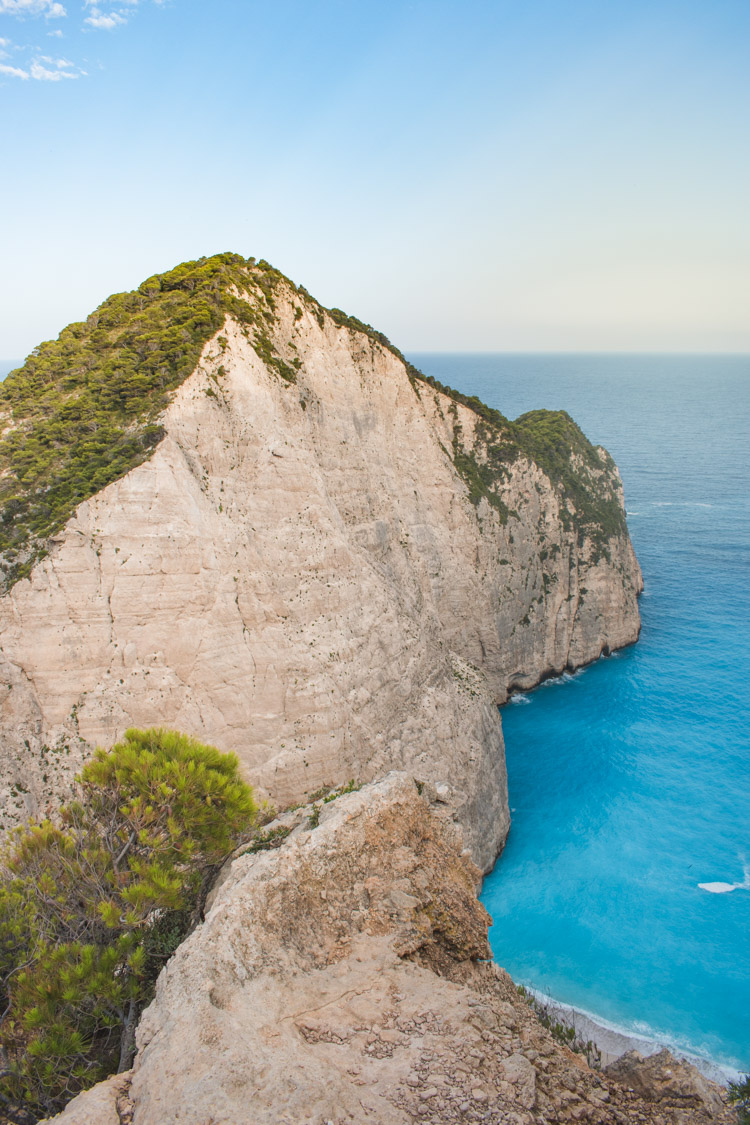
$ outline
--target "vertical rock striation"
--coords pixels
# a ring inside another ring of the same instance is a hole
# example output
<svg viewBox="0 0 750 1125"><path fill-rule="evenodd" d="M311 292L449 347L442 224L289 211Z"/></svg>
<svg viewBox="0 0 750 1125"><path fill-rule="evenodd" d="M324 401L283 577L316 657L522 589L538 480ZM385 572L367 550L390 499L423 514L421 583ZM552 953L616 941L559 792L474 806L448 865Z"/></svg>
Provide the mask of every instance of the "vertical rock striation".
<svg viewBox="0 0 750 1125"><path fill-rule="evenodd" d="M608 454L591 446L566 415L539 413L513 423L418 376L376 332L318 304L279 275L261 331L234 315L209 339L192 374L177 388L159 421L164 436L147 459L81 504L48 544L49 553L0 599L0 794L6 823L52 806L94 743L110 744L128 725L177 727L238 754L249 778L281 805L325 785L376 778L394 767L439 787L481 869L492 865L509 826L501 726L496 707L509 693L637 639L640 573L625 527L619 476ZM255 304L261 299L250 283L232 298Z"/></svg>

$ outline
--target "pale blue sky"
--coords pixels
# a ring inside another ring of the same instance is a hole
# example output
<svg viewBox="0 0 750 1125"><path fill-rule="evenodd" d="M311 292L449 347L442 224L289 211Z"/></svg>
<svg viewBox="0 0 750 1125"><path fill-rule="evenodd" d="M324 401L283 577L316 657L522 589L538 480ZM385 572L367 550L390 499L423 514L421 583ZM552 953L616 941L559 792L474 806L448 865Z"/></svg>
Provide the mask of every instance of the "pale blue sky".
<svg viewBox="0 0 750 1125"><path fill-rule="evenodd" d="M0 356L19 357L115 292L186 259L227 249L266 258L329 305L338 305L385 331L403 350L750 350L750 0L489 0L391 2L207 0L0 0L0 106L4 171L0 181Z"/></svg>

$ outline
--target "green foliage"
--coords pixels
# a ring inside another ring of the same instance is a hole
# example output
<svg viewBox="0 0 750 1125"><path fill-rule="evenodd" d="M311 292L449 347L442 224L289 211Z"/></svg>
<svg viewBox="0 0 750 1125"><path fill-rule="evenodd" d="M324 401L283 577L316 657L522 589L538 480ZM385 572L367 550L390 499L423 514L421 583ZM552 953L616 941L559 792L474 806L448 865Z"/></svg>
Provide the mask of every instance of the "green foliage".
<svg viewBox="0 0 750 1125"><path fill-rule="evenodd" d="M407 360L401 351L390 341L386 335L360 320L356 317L345 313L339 308L324 309L318 306L322 311L326 312L338 326L362 333L388 350L403 363L413 386L417 387L417 381L421 380L439 386L435 381L426 376Z"/></svg>
<svg viewBox="0 0 750 1125"><path fill-rule="evenodd" d="M511 423L497 411L422 374L380 331L337 308L326 310L266 262L227 253L190 262L148 279L134 291L110 296L85 322L70 324L55 341L43 342L0 387L0 562L0 583L9 586L29 573L34 563L46 554L49 538L62 528L78 505L149 457L164 435L158 420L171 395L194 369L205 343L221 329L228 315L241 325L266 365L289 385L296 383L300 359L288 362L277 353L272 337L279 286L283 285L301 303L294 306L295 324L308 308L323 328L327 314L341 328L363 334L401 360L416 391L425 384L472 410L480 420L478 448L454 445L454 462L476 506L485 497L504 523L509 514L496 488L520 452L539 463L564 501L573 504L580 537L593 537L603 550L609 536L624 528L621 510L602 480L602 462L566 413L535 411ZM228 346L228 337L219 335L216 342L222 351ZM218 401L217 388L209 387L205 394Z"/></svg>
<svg viewBox="0 0 750 1125"><path fill-rule="evenodd" d="M563 502L561 508L563 521L578 529L580 542L589 537L600 554L606 553L608 538L626 532L624 515L607 479L614 470L614 464L609 455L604 461L567 412L539 410L526 413L513 422L475 396L468 396L426 375L409 362L384 334L339 309L326 310L337 325L366 334L401 360L416 391L422 383L428 385L457 404L467 407L480 419L477 434L482 455L465 447L454 427L453 459L456 469L466 483L471 501L477 507L483 498L498 512L501 523L505 523L510 513L496 491L496 485L506 478L510 466L521 454L533 461L542 469ZM567 500L572 504L575 512L568 512Z"/></svg>
<svg viewBox="0 0 750 1125"><path fill-rule="evenodd" d="M267 830L258 829L254 834L251 844L242 854L253 854L261 851L274 849L280 847L284 840L290 834L290 828L284 825L280 825L275 828L271 828Z"/></svg>
<svg viewBox="0 0 750 1125"><path fill-rule="evenodd" d="M324 804L330 803L342 796L357 791L361 788L361 784L356 783L354 779L350 779L350 781L324 796L323 801Z"/></svg>
<svg viewBox="0 0 750 1125"><path fill-rule="evenodd" d="M490 505L495 508L503 525L507 522L509 510L493 488L500 477L491 457L482 463L471 453L466 451L460 443L458 428L454 430L453 463L469 489L469 499L477 508L482 498L486 498Z"/></svg>
<svg viewBox="0 0 750 1125"><path fill-rule="evenodd" d="M47 821L15 832L0 857L0 1008L6 1011L0 1023L0 1097L8 1104L22 1105L29 1114L45 1115L59 1110L70 1098L108 1074L131 1065L136 1018L150 996L157 973L190 928L214 870L252 823L257 811L251 790L239 777L237 759L176 732L130 730L109 753L99 750L80 776L80 799L64 808L60 826Z"/></svg>
<svg viewBox="0 0 750 1125"><path fill-rule="evenodd" d="M621 506L609 488L601 486L602 473L613 474L615 469L614 463L607 453L604 461L573 420L565 411L535 410L520 416L512 426L520 448L540 466L565 499L569 499L575 507L579 528L587 533L601 548L609 537L626 533L625 518Z"/></svg>
<svg viewBox="0 0 750 1125"><path fill-rule="evenodd" d="M319 804L314 804L308 819L308 825L311 830L317 827L319 823L320 813L321 810Z"/></svg>
<svg viewBox="0 0 750 1125"><path fill-rule="evenodd" d="M743 1079L735 1083L729 1083L729 1101L737 1108L739 1125L750 1125L750 1075L745 1075Z"/></svg>
<svg viewBox="0 0 750 1125"><path fill-rule="evenodd" d="M164 434L157 421L171 394L193 372L205 343L221 328L228 314L255 335L269 363L288 381L297 374L273 353L266 330L274 318L274 291L284 276L265 263L226 253L185 263L170 271L147 279L136 291L110 296L85 322L71 324L54 340L37 346L22 367L10 373L0 388L0 410L5 434L0 441L0 556L7 585L28 574L34 562L45 554L45 541L63 526L77 505L149 457Z"/></svg>
<svg viewBox="0 0 750 1125"><path fill-rule="evenodd" d="M625 516L612 487L615 466L608 454L603 458L565 411L536 410L522 415L514 423L472 398L463 402L481 418L476 428L477 447L482 453L482 459L462 446L460 425L454 415L453 461L468 487L470 499L476 506L483 497L498 510L502 524L506 522L510 513L494 489L506 478L513 461L522 455L537 464L546 475L561 500L561 517L564 524L578 530L579 544L588 537L600 553L606 553L608 539L626 532Z"/></svg>
<svg viewBox="0 0 750 1125"><path fill-rule="evenodd" d="M601 1052L594 1042L590 1040L584 1040L578 1036L575 1028L557 1019L547 1004L521 985L517 985L516 989L518 993L529 1005L535 1013L540 1023L548 1030L555 1041L585 1056L590 1067L597 1069L601 1067Z"/></svg>
<svg viewBox="0 0 750 1125"><path fill-rule="evenodd" d="M329 785L324 785L307 795L307 803L316 802L324 798L333 791L333 787Z"/></svg>
<svg viewBox="0 0 750 1125"><path fill-rule="evenodd" d="M579 544L589 537L598 553L606 553L608 539L626 532L625 516L613 488L615 466L609 454L601 455L566 412L539 410L526 413L512 423L474 398L463 402L481 418L476 428L477 446L484 456L481 460L460 443L460 431L454 422L454 464L466 482L472 502L477 505L483 496L499 510L501 522L505 523L510 513L495 492L495 487L505 479L514 460L521 455L537 464L547 477L560 498L561 520L570 528L577 528Z"/></svg>

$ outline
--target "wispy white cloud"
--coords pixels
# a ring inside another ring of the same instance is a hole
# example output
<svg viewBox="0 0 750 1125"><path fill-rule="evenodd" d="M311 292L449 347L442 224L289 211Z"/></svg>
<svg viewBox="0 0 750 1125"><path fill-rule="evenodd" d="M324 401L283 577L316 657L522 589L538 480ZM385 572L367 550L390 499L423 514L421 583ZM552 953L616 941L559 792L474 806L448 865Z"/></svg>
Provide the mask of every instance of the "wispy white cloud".
<svg viewBox="0 0 750 1125"><path fill-rule="evenodd" d="M84 23L86 25L98 29L110 30L127 22L123 15L115 11L106 13L102 12L98 7L93 7L91 15L85 18Z"/></svg>
<svg viewBox="0 0 750 1125"><path fill-rule="evenodd" d="M6 38L0 37L0 60L4 60L0 66L0 81L6 78L52 82L85 76L87 72L78 64L66 59L42 55L40 45L16 45ZM82 32L111 31L126 24L143 0L79 0L79 10L82 20L77 29ZM19 18L58 19L68 14L61 0L0 0L0 16L7 15ZM48 37L63 38L63 31L57 28L46 31ZM164 0L153 0L157 5Z"/></svg>
<svg viewBox="0 0 750 1125"><path fill-rule="evenodd" d="M65 60L55 60L45 57L33 61L30 68L30 77L37 80L54 82L64 79L77 79L82 72L68 69L74 65Z"/></svg>
<svg viewBox="0 0 750 1125"><path fill-rule="evenodd" d="M75 69L75 65L69 60L62 58L56 58L42 55L44 56L39 56L39 61L48 64L52 64L61 69L65 69L70 68Z"/></svg>
<svg viewBox="0 0 750 1125"><path fill-rule="evenodd" d="M41 55L35 58L25 68L17 67L6 64L0 63L0 76L4 75L13 78L50 82L56 82L66 79L76 79L87 74L68 59Z"/></svg>
<svg viewBox="0 0 750 1125"><path fill-rule="evenodd" d="M61 18L67 14L63 5L56 0L0 0L0 14L7 14L20 17L41 15L48 19Z"/></svg>
<svg viewBox="0 0 750 1125"><path fill-rule="evenodd" d="M22 79L28 79L30 76L28 72L16 67L0 63L0 75L5 75Z"/></svg>

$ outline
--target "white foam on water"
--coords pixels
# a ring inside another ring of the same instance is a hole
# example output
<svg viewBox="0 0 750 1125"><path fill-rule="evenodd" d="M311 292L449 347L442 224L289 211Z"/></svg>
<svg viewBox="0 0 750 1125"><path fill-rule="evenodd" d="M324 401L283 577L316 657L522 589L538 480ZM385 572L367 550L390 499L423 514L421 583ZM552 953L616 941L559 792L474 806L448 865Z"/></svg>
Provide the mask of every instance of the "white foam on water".
<svg viewBox="0 0 750 1125"><path fill-rule="evenodd" d="M739 889L750 890L750 866L743 862L743 870L744 880L740 883L730 883L719 881L702 883L698 884L698 888L714 894L720 894L729 893Z"/></svg>
<svg viewBox="0 0 750 1125"><path fill-rule="evenodd" d="M526 990L545 1006L554 1017L575 1028L579 1039L591 1040L603 1054L604 1065L632 1049L638 1050L644 1056L655 1054L665 1047L676 1057L692 1064L706 1077L723 1085L740 1080L743 1073L731 1064L715 1062L692 1044L686 1045L640 1021L630 1028L618 1025L586 1010L554 999L548 994L526 985Z"/></svg>
<svg viewBox="0 0 750 1125"><path fill-rule="evenodd" d="M514 693L509 697L508 703L513 704L527 704L531 703L531 699L526 695L522 693Z"/></svg>

